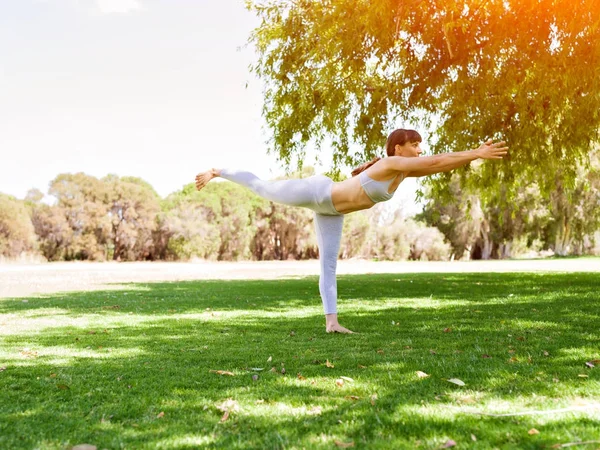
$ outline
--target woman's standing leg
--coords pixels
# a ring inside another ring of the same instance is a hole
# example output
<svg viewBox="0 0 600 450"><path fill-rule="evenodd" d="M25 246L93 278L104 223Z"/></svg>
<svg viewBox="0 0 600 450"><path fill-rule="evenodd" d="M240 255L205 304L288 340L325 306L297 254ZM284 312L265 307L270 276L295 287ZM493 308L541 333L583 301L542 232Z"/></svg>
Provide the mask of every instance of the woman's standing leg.
<svg viewBox="0 0 600 450"><path fill-rule="evenodd" d="M320 271L319 286L320 293L323 303L326 319L326 332L335 332L352 333L351 331L339 325L337 317L337 285L336 274L337 262L340 246L343 224L343 215L333 216L315 213L315 226L319 250Z"/></svg>

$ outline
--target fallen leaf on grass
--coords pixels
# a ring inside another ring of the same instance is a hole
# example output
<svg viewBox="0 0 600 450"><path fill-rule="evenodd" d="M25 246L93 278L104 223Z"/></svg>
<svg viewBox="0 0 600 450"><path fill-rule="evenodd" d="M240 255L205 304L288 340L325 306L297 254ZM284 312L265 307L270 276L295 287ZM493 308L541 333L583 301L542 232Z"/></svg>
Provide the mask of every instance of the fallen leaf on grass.
<svg viewBox="0 0 600 450"><path fill-rule="evenodd" d="M588 378L590 377L586 374L578 374L578 377L583 378Z"/></svg>
<svg viewBox="0 0 600 450"><path fill-rule="evenodd" d="M475 399L473 397L469 396L459 397L458 401L464 404L473 404L477 403Z"/></svg>
<svg viewBox="0 0 600 450"><path fill-rule="evenodd" d="M300 374L302 373L298 373L297 376L298 379L302 380L306 380L306 378L305 377Z"/></svg>
<svg viewBox="0 0 600 450"><path fill-rule="evenodd" d="M368 366L360 365L359 363L358 368L362 369L366 369L367 367Z"/></svg>
<svg viewBox="0 0 600 450"><path fill-rule="evenodd" d="M587 361L585 365L590 368L594 368L596 365L600 365L600 360L596 359L595 360Z"/></svg>
<svg viewBox="0 0 600 450"><path fill-rule="evenodd" d="M0 367L0 372L7 370L6 369L6 367Z"/></svg>
<svg viewBox="0 0 600 450"><path fill-rule="evenodd" d="M89 444L80 444L72 447L72 450L97 450L97 447L93 445Z"/></svg>
<svg viewBox="0 0 600 450"><path fill-rule="evenodd" d="M456 446L457 444L456 442L450 439L441 447L444 448L448 448Z"/></svg>
<svg viewBox="0 0 600 450"><path fill-rule="evenodd" d="M310 415L320 415L322 412L322 408L319 406L315 406L306 412Z"/></svg>
<svg viewBox="0 0 600 450"><path fill-rule="evenodd" d="M528 431L529 436L530 435L536 435L541 433L537 430L538 429L533 428Z"/></svg>
<svg viewBox="0 0 600 450"><path fill-rule="evenodd" d="M456 378L451 378L453 379L448 379L447 381L457 385L459 386L463 386L467 385L461 380Z"/></svg>
<svg viewBox="0 0 600 450"><path fill-rule="evenodd" d="M334 442L337 447L343 448L347 448L354 447L354 443L353 441L346 443L339 441L334 441Z"/></svg>
<svg viewBox="0 0 600 450"><path fill-rule="evenodd" d="M215 373L221 375L235 376L234 375L234 373L230 372L231 371L217 370L209 370L210 373Z"/></svg>
<svg viewBox="0 0 600 450"><path fill-rule="evenodd" d="M268 360L267 361L267 362L271 362L272 360L272 356L269 356Z"/></svg>
<svg viewBox="0 0 600 450"><path fill-rule="evenodd" d="M62 390L66 390L70 389L69 386L68 386L64 384L57 384L56 387Z"/></svg>
<svg viewBox="0 0 600 450"><path fill-rule="evenodd" d="M418 378L426 378L430 376L426 373L421 371L417 371L416 373Z"/></svg>
<svg viewBox="0 0 600 450"><path fill-rule="evenodd" d="M471 434L471 440L475 442L476 440L477 442L477 437L473 434Z"/></svg>
<svg viewBox="0 0 600 450"><path fill-rule="evenodd" d="M341 379L349 382L354 382L354 380L352 378L344 376L340 376Z"/></svg>
<svg viewBox="0 0 600 450"><path fill-rule="evenodd" d="M51 378L53 378L57 377L57 374L56 373L52 373L48 376Z"/></svg>
<svg viewBox="0 0 600 450"><path fill-rule="evenodd" d="M346 396L345 398L353 400L359 400L360 398L360 397L352 395L353 396Z"/></svg>
<svg viewBox="0 0 600 450"><path fill-rule="evenodd" d="M32 350L28 348L24 348L19 354L27 358L37 358L38 354L38 352L36 351L32 351Z"/></svg>
<svg viewBox="0 0 600 450"><path fill-rule="evenodd" d="M221 403L216 405L216 408L224 413L221 419L221 422L225 422L229 417L231 413L239 411L239 406L238 402L230 398Z"/></svg>
<svg viewBox="0 0 600 450"><path fill-rule="evenodd" d="M452 328L448 327L449 328L445 328L443 331L444 333L448 333L452 332Z"/></svg>
<svg viewBox="0 0 600 450"><path fill-rule="evenodd" d="M344 383L344 380L342 379L336 379L335 382L338 387L343 387Z"/></svg>
<svg viewBox="0 0 600 450"><path fill-rule="evenodd" d="M482 358L487 359L492 358L491 356L487 354L483 354L482 357Z"/></svg>
<svg viewBox="0 0 600 450"><path fill-rule="evenodd" d="M377 394L372 394L370 398L371 404L373 406L375 405L375 401L376 401L378 397Z"/></svg>
<svg viewBox="0 0 600 450"><path fill-rule="evenodd" d="M164 417L165 413L161 411L157 416L157 418L161 418Z"/></svg>
<svg viewBox="0 0 600 450"><path fill-rule="evenodd" d="M326 367L330 368L334 368L335 367L334 364L330 363L328 359L326 361Z"/></svg>
<svg viewBox="0 0 600 450"><path fill-rule="evenodd" d="M384 350L382 349L378 349L377 352L379 354L384 354Z"/></svg>
<svg viewBox="0 0 600 450"><path fill-rule="evenodd" d="M434 355L438 353L434 350L432 349L431 349L429 350L430 354Z"/></svg>

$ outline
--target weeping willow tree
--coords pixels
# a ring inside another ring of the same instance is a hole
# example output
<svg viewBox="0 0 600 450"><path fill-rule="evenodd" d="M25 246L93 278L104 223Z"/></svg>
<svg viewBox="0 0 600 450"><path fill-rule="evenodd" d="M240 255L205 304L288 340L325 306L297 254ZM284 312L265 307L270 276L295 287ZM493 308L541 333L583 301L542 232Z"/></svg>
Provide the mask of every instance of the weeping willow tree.
<svg viewBox="0 0 600 450"><path fill-rule="evenodd" d="M262 20L249 39L259 55L252 69L264 82L264 116L271 131L270 151L289 167L301 166L308 143L321 150L324 141L331 145L334 173L380 154L387 135L396 123L416 123L430 131L429 142L433 153L471 149L489 137L505 139L512 149L505 160L459 171L465 189L486 186L488 193L509 202L519 187L535 181L547 195L557 183L573 185L578 164L584 163L593 142L599 140L600 112L600 0L443 0L249 0L246 6ZM440 195L447 191L451 174L441 174L428 179L431 191Z"/></svg>

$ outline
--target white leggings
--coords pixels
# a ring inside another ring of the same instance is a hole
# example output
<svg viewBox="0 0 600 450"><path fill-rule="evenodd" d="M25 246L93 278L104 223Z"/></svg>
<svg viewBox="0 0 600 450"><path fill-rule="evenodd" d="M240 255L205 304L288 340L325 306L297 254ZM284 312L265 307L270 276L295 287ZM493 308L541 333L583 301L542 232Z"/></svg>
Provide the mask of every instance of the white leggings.
<svg viewBox="0 0 600 450"><path fill-rule="evenodd" d="M336 270L343 225L343 215L335 210L331 197L332 180L324 176L314 176L304 179L265 181L260 179L251 172L223 169L220 176L248 188L258 195L270 201L291 206L297 206L309 208L315 212L315 226L319 251L320 269L319 288L324 308L325 314L332 314L337 313L337 293Z"/></svg>

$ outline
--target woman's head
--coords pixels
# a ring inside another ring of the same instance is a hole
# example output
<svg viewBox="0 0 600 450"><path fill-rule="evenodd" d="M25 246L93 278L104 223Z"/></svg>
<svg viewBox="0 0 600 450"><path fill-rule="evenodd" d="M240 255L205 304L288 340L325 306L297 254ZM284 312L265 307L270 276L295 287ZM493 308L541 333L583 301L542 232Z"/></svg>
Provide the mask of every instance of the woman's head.
<svg viewBox="0 0 600 450"><path fill-rule="evenodd" d="M414 130L396 129L389 135L386 144L386 152L388 156L400 156L397 152L397 146L403 147L409 144L413 144L422 142L422 138L418 132Z"/></svg>
<svg viewBox="0 0 600 450"><path fill-rule="evenodd" d="M397 129L392 132L388 137L386 144L386 152L388 156L417 156L422 152L418 145L423 140L417 131L413 130ZM382 158L378 157L366 163L355 169L351 173L353 177L359 174L374 164ZM417 144L413 146L412 144Z"/></svg>

